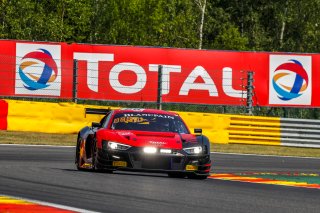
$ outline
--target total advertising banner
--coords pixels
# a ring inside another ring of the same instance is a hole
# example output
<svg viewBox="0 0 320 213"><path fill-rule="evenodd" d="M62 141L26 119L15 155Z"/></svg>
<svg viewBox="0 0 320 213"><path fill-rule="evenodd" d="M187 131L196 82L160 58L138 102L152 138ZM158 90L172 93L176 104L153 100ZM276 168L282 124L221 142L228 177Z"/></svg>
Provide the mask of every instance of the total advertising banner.
<svg viewBox="0 0 320 213"><path fill-rule="evenodd" d="M316 107L320 106L320 101L316 95L319 90L319 54L296 54L280 53L223 51L144 47L99 45L34 42L11 40L0 40L0 96L47 97L69 99L75 95L80 99L93 99L98 100L155 102L157 98L159 65L162 65L162 78L161 88L162 102L181 103L229 105L245 105L246 95L247 71L254 71L254 98L254 105L267 106L275 106ZM75 59L78 63L74 64Z"/></svg>

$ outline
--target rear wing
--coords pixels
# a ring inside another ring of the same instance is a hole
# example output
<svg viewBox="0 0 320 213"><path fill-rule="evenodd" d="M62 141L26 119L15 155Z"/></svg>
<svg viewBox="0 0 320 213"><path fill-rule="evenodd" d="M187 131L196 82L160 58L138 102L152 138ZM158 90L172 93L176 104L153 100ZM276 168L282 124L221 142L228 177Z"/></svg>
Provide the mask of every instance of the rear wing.
<svg viewBox="0 0 320 213"><path fill-rule="evenodd" d="M85 118L87 114L96 114L105 115L112 110L110 108L106 109L89 108L85 108Z"/></svg>

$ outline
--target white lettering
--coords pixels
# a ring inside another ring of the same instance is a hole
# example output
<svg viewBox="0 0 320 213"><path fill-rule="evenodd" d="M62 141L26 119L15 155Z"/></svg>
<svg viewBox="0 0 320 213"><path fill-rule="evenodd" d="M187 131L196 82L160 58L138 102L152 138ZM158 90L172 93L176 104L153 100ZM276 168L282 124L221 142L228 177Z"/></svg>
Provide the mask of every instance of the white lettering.
<svg viewBox="0 0 320 213"><path fill-rule="evenodd" d="M146 84L147 78L145 71L140 65L134 63L124 62L125 63L121 63L117 64L110 70L109 77L110 84L113 89L120 93L129 94L131 94L139 92L144 88ZM120 83L119 78L120 73L125 70L129 70L134 72L137 76L137 82L131 86L127 86Z"/></svg>
<svg viewBox="0 0 320 213"><path fill-rule="evenodd" d="M164 95L169 94L170 90L170 73L180 73L181 71L181 66L177 65L161 65L163 66L162 73L162 94ZM158 72L159 64L150 64L149 66L149 70Z"/></svg>
<svg viewBox="0 0 320 213"><path fill-rule="evenodd" d="M184 82L180 90L179 95L188 95L190 90L208 90L210 96L218 96L218 92L216 86L214 82L206 70L201 66L197 66L189 75L185 81ZM199 77L200 77L203 79L204 83L195 83L195 80Z"/></svg>
<svg viewBox="0 0 320 213"><path fill-rule="evenodd" d="M87 84L88 88L95 92L98 92L98 71L99 73L98 66L98 62L101 61L113 61L114 59L114 54L93 53L85 53L75 52L74 55L74 59L80 60L87 61Z"/></svg>
<svg viewBox="0 0 320 213"><path fill-rule="evenodd" d="M147 76L143 67L138 64L129 62L123 62L113 66L109 73L109 82L111 87L119 93L128 94L132 94L140 92L147 84ZM207 71L201 66L196 66L191 72L183 83L178 94L186 96L189 95L190 90L206 90L209 92L209 96L213 96L217 97L219 95L215 83ZM89 89L98 93L99 73L98 63L104 61L114 61L114 54L110 53L94 53L74 52L74 59L86 61L87 63L87 85ZM237 90L233 88L232 82L233 78L232 73L233 71L231 67L224 67L222 70L222 89L227 96L237 98L246 98L247 95L245 90ZM163 65L162 74L162 94L165 95L169 94L171 85L170 78L171 73L181 73L182 69L181 65ZM124 79L118 79L121 72L126 70L134 72L137 76L137 80L132 86L124 85L119 81ZM149 64L149 71L154 72L158 72L159 64ZM204 83L196 83L196 78L201 78Z"/></svg>
<svg viewBox="0 0 320 213"><path fill-rule="evenodd" d="M154 117L165 118L174 119L174 117L169 115L157 114L148 114L144 113L140 114L138 113L134 113L136 114L123 114L124 117Z"/></svg>
<svg viewBox="0 0 320 213"><path fill-rule="evenodd" d="M232 86L232 68L228 67L224 67L226 68L223 68L223 78L222 80L223 90L225 93L227 95L231 97L240 98L246 98L247 94L246 95L246 91L240 90L235 90Z"/></svg>

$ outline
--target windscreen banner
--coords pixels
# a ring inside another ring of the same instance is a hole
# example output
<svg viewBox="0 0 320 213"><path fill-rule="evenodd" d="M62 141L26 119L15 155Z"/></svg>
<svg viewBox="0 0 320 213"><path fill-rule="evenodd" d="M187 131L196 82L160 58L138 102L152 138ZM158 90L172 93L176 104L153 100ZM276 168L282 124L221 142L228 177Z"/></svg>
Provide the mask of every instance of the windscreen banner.
<svg viewBox="0 0 320 213"><path fill-rule="evenodd" d="M320 99L317 95L319 90L320 68L320 54L282 53L225 51L185 49L106 45L75 44L8 40L0 40L0 96L43 97L66 99L70 98L117 101L156 102L160 90L162 102L171 103L226 105L242 106L246 104L247 92L247 72L253 72L253 97L254 105L265 106L279 106L316 107L320 106ZM161 70L161 77L157 74Z"/></svg>

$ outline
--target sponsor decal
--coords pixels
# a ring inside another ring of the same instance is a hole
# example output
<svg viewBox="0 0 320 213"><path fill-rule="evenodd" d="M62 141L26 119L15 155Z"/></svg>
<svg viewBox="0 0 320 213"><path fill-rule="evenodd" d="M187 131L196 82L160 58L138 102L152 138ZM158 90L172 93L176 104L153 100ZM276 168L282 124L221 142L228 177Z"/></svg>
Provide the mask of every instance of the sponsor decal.
<svg viewBox="0 0 320 213"><path fill-rule="evenodd" d="M61 72L60 68L61 54L60 45L47 45L20 43L16 43L16 73L15 90L15 94L24 95L39 95L56 96L60 96L61 88Z"/></svg>
<svg viewBox="0 0 320 213"><path fill-rule="evenodd" d="M311 105L312 72L311 61L311 56L282 55L270 55L269 87L269 104L290 105Z"/></svg>
<svg viewBox="0 0 320 213"><path fill-rule="evenodd" d="M162 146L168 143L165 142L155 141L149 141L149 143L157 146Z"/></svg>
<svg viewBox="0 0 320 213"><path fill-rule="evenodd" d="M155 114L143 113L139 114L141 113L136 113L134 114L124 114L125 117L136 117L134 116L143 117L152 117L165 118L174 119L174 116L159 114Z"/></svg>
<svg viewBox="0 0 320 213"><path fill-rule="evenodd" d="M123 123L141 123L145 122L149 123L148 120L145 119L141 117L122 117L118 118L115 118L113 122L115 124L120 122Z"/></svg>
<svg viewBox="0 0 320 213"><path fill-rule="evenodd" d="M127 162L125 161L113 161L113 166L118 167L127 167Z"/></svg>
<svg viewBox="0 0 320 213"><path fill-rule="evenodd" d="M194 171L198 170L198 166L194 165L186 165L186 170L189 171Z"/></svg>

